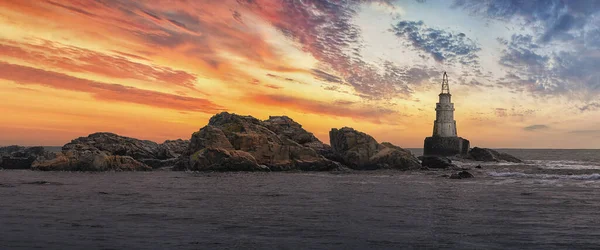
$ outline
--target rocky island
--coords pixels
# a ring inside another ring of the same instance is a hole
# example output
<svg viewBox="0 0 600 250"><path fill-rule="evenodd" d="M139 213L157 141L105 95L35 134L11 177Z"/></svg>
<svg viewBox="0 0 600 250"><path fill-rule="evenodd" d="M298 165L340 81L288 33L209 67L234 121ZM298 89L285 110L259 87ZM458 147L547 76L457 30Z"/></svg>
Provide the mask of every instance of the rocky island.
<svg viewBox="0 0 600 250"><path fill-rule="evenodd" d="M465 155L458 155L453 157L433 156L415 157L410 151L387 142L379 143L372 136L349 127L333 128L329 133L331 145L325 144L292 119L285 116L271 116L265 121L253 117L223 112L210 117L209 123L191 136L190 140L170 140L160 143L126 137L111 133L97 133L75 139L63 146L59 152L52 152L40 147L28 147L12 146L0 148L0 167L7 169L28 169L44 171L150 171L154 169L163 169L201 171L317 171L390 169L405 170L437 169L441 168L459 169L452 163L452 159L483 161L502 161L521 162L515 157L489 149L473 148Z"/></svg>

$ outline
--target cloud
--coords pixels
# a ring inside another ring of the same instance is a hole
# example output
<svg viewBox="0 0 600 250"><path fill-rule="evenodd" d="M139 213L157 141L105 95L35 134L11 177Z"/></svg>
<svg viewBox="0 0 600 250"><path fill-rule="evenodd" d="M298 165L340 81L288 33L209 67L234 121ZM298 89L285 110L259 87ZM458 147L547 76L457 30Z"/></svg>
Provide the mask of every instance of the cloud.
<svg viewBox="0 0 600 250"><path fill-rule="evenodd" d="M275 85L269 84L264 85L265 87L273 89L281 89L282 87Z"/></svg>
<svg viewBox="0 0 600 250"><path fill-rule="evenodd" d="M503 52L503 54L500 58L500 63L505 66L515 68L524 65L528 67L533 67L538 68L532 70L538 70L543 69L545 64L549 61L549 57L538 54L534 51L540 47L538 45L533 43L531 35L522 35L516 34L511 36L511 41L498 40L502 43L508 47Z"/></svg>
<svg viewBox="0 0 600 250"><path fill-rule="evenodd" d="M296 111L330 116L351 118L358 120L362 120L377 124L394 124L393 118L402 115L395 111L387 108L367 106L357 107L346 101L337 101L333 104L314 100L290 96L272 95L254 95L249 97L252 102L263 105L282 107L291 109Z"/></svg>
<svg viewBox="0 0 600 250"><path fill-rule="evenodd" d="M567 133L573 134L590 135L600 134L600 130L572 130Z"/></svg>
<svg viewBox="0 0 600 250"><path fill-rule="evenodd" d="M356 102L344 100L337 100L332 104L339 105L352 105L356 103Z"/></svg>
<svg viewBox="0 0 600 250"><path fill-rule="evenodd" d="M257 0L253 1L239 1L243 6L254 14L267 21L283 34L300 45L303 50L309 53L321 63L318 71L312 70L313 75L317 78L332 83L342 84L351 86L359 96L368 99L387 99L399 97L408 97L412 92L412 83L388 77L387 68L374 63L366 62L361 55L362 50L364 46L360 28L354 24L353 19L357 14L360 5L367 1L337 1L329 0L300 2L294 1L278 1ZM385 4L389 4L389 1L373 1Z"/></svg>
<svg viewBox="0 0 600 250"><path fill-rule="evenodd" d="M503 108L496 108L494 111L496 116L499 117L506 117L507 115L507 109Z"/></svg>
<svg viewBox="0 0 600 250"><path fill-rule="evenodd" d="M323 71L318 69L312 69L312 73L314 77L318 79L324 81L332 83L336 83L343 84L343 80L339 77Z"/></svg>
<svg viewBox="0 0 600 250"><path fill-rule="evenodd" d="M496 20L521 27L517 30L522 33L513 34L508 40L498 39L505 47L499 60L500 64L508 69L506 75L502 79L498 79L500 84L519 91L528 91L538 96L553 95L562 95L587 96L584 98L592 98L600 93L600 72L596 69L600 63L600 57L597 52L600 47L600 18L597 14L600 10L600 1L581 1L539 0L523 1L501 0L494 1L488 0L455 0L454 7L465 9L473 14L492 20Z"/></svg>
<svg viewBox="0 0 600 250"><path fill-rule="evenodd" d="M70 76L65 74L12 64L0 61L0 79L11 81L23 85L37 85L49 87L57 89L81 92L91 94L96 100L113 101L138 104L159 108L163 108L184 111L191 111L209 113L214 113L223 110L222 107L208 100L198 98L181 96L131 87L117 84L109 84Z"/></svg>
<svg viewBox="0 0 600 250"><path fill-rule="evenodd" d="M534 125L528 126L523 128L523 130L528 131L532 131L545 130L550 128L546 125L541 125L537 124L539 125Z"/></svg>
<svg viewBox="0 0 600 250"><path fill-rule="evenodd" d="M600 102L592 102L578 108L581 112L592 111L599 110L600 108Z"/></svg>
<svg viewBox="0 0 600 250"><path fill-rule="evenodd" d="M286 77L284 77L277 75L269 73L270 74L266 74L266 76L282 81L288 82L292 82L300 84L306 84L306 83L296 80L292 78Z"/></svg>
<svg viewBox="0 0 600 250"><path fill-rule="evenodd" d="M537 94L544 95L565 95L579 92L588 95L595 95L600 93L600 72L596 69L600 62L600 56L595 56L591 48L579 47L575 50L567 51L561 51L559 50L548 52L548 47L541 44L534 43L531 35L517 35L512 36L510 41L498 40L506 46L500 58L499 63L508 69L506 75L497 81L502 85L515 89L524 90Z"/></svg>
<svg viewBox="0 0 600 250"><path fill-rule="evenodd" d="M553 0L531 0L525 1L503 0L455 0L453 6L459 8L463 8L475 14L488 18L505 21L515 21L525 26L530 26L537 28L538 38L540 42L548 42L554 39L563 40L569 40L577 38L571 32L583 28L589 20L588 17L592 14L600 10L600 2L596 1L575 0L571 1Z"/></svg>
<svg viewBox="0 0 600 250"><path fill-rule="evenodd" d="M224 80L223 82L234 82L247 79L251 77L247 72L248 65L275 72L306 72L306 70L282 64L285 54L268 42L263 33L258 31L256 25L252 26L243 24L238 21L245 14L235 1L227 0L219 4L211 4L201 1L98 1L84 2L72 0L65 0L55 4L42 1L28 2L0 2L0 8L37 17L31 19L30 25L51 28L59 27L63 30L69 30L82 40L101 41L97 44L110 43L111 49L145 58L149 58L170 65L176 64L184 70L193 70L199 77ZM181 75L177 75L172 84L182 81L186 83L193 82ZM114 61L100 61L116 70L121 65L111 65ZM130 73L138 73L142 75L139 71L131 70ZM74 63L79 63L79 58L74 58ZM147 63L141 64L156 67ZM116 53L120 56L130 57Z"/></svg>
<svg viewBox="0 0 600 250"><path fill-rule="evenodd" d="M218 79L225 83L245 82L255 77L248 68L257 67L275 74L282 72L310 73L319 80L331 85L344 85L352 89L349 93L367 99L409 98L419 83L391 77L393 69L378 62L368 62L361 56L365 46L360 29L353 21L364 4L371 2L393 8L392 1L343 1L327 0L302 2L278 0L225 1L219 4L210 4L203 1L94 1L87 3L71 0L64 0L54 4L41 1L20 3L6 2L0 3L3 8L22 11L47 23L49 28L58 26L95 41L119 41L115 54L102 53L89 58L84 58L75 52L71 61L51 60L63 63L72 70L92 71L96 74L108 74L112 77L124 77L149 78L190 86L196 81L182 73L188 73L197 78ZM262 27L265 22L318 61L315 70L298 68L293 64L286 65L288 55L277 45L271 43L272 39L266 39ZM145 59L173 65L166 68L157 68L153 63L137 61ZM101 65L93 69L86 61L97 60ZM147 66L155 69L140 70L140 66ZM240 88L240 84L230 84L235 88ZM55 53L55 59L64 59ZM156 70L166 74L157 75ZM91 51L82 51L87 55ZM67 47L54 43L59 47ZM413 75L413 71L405 74Z"/></svg>
<svg viewBox="0 0 600 250"><path fill-rule="evenodd" d="M120 79L135 79L150 82L158 82L169 85L177 85L193 90L196 79L196 75L181 70L177 70L167 67L150 64L150 65L135 62L127 58L128 53L118 53L122 55L112 55L98 52L73 46L69 46L62 44L46 40L40 40L39 44L29 43L19 43L0 39L0 52L3 56L25 61L29 63L61 70L69 72L85 72L108 77Z"/></svg>
<svg viewBox="0 0 600 250"><path fill-rule="evenodd" d="M391 27L391 31L398 37L407 41L417 50L428 54L434 59L439 62L456 62L465 65L471 65L475 66L479 65L477 53L481 49L476 42L466 37L464 33L451 32L426 26L423 21L401 21Z"/></svg>

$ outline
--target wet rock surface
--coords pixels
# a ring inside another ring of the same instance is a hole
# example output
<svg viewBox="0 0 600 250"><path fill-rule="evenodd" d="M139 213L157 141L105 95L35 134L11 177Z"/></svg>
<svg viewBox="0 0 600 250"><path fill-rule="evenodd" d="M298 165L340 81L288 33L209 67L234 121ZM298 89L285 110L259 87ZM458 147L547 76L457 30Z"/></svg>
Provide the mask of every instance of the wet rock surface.
<svg viewBox="0 0 600 250"><path fill-rule="evenodd" d="M474 178L474 176L470 173L466 171L459 171L461 172L451 174L449 178L452 179L461 179Z"/></svg>
<svg viewBox="0 0 600 250"><path fill-rule="evenodd" d="M496 150L485 148L474 147L470 150L468 154L467 159L471 159L476 161L493 162L497 162L504 161L516 163L522 163L522 160L509 154L496 151Z"/></svg>
<svg viewBox="0 0 600 250"><path fill-rule="evenodd" d="M452 160L446 157L438 156L420 156L419 158L421 161L421 165L424 167L436 169L457 168L457 166L456 165L452 163Z"/></svg>

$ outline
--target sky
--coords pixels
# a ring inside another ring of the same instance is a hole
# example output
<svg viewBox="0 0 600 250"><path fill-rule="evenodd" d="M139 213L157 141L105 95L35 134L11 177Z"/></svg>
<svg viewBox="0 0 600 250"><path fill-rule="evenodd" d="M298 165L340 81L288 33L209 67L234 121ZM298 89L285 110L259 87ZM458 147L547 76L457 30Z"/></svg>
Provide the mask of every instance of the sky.
<svg viewBox="0 0 600 250"><path fill-rule="evenodd" d="M406 148L422 147L424 138L431 135L443 72L448 71L458 135L471 141L471 146L502 148L600 148L600 1L574 0L397 0L218 0L157 0L147 1L103 0L1 0L0 8L0 145L62 145L77 137L101 131L160 142L169 139L189 139L193 132L206 125L210 116L223 111L265 119L271 116L288 115L327 144L329 130L346 126L368 133L380 142L387 141Z"/></svg>

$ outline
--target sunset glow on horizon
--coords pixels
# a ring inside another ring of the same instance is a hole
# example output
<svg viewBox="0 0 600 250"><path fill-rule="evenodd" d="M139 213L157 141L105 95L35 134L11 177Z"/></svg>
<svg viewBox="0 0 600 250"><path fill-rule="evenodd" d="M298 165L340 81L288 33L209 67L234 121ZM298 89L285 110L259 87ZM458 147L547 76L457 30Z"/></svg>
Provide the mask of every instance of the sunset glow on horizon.
<svg viewBox="0 0 600 250"><path fill-rule="evenodd" d="M540 9L541 1L528 1L518 4L508 1L444 0L368 1L202 0L198 1L38 0L2 0L0 7L0 145L62 145L75 138L97 132L112 132L120 135L160 142L169 139L189 139L191 134L207 124L210 117L222 111L266 119L270 116L287 115L328 144L330 129L348 126L371 135L381 142L388 141L405 148L422 148L424 138L431 135L442 74L448 72L459 136L470 140L472 146L503 148L600 148L600 1L550 1L554 4Z"/></svg>

